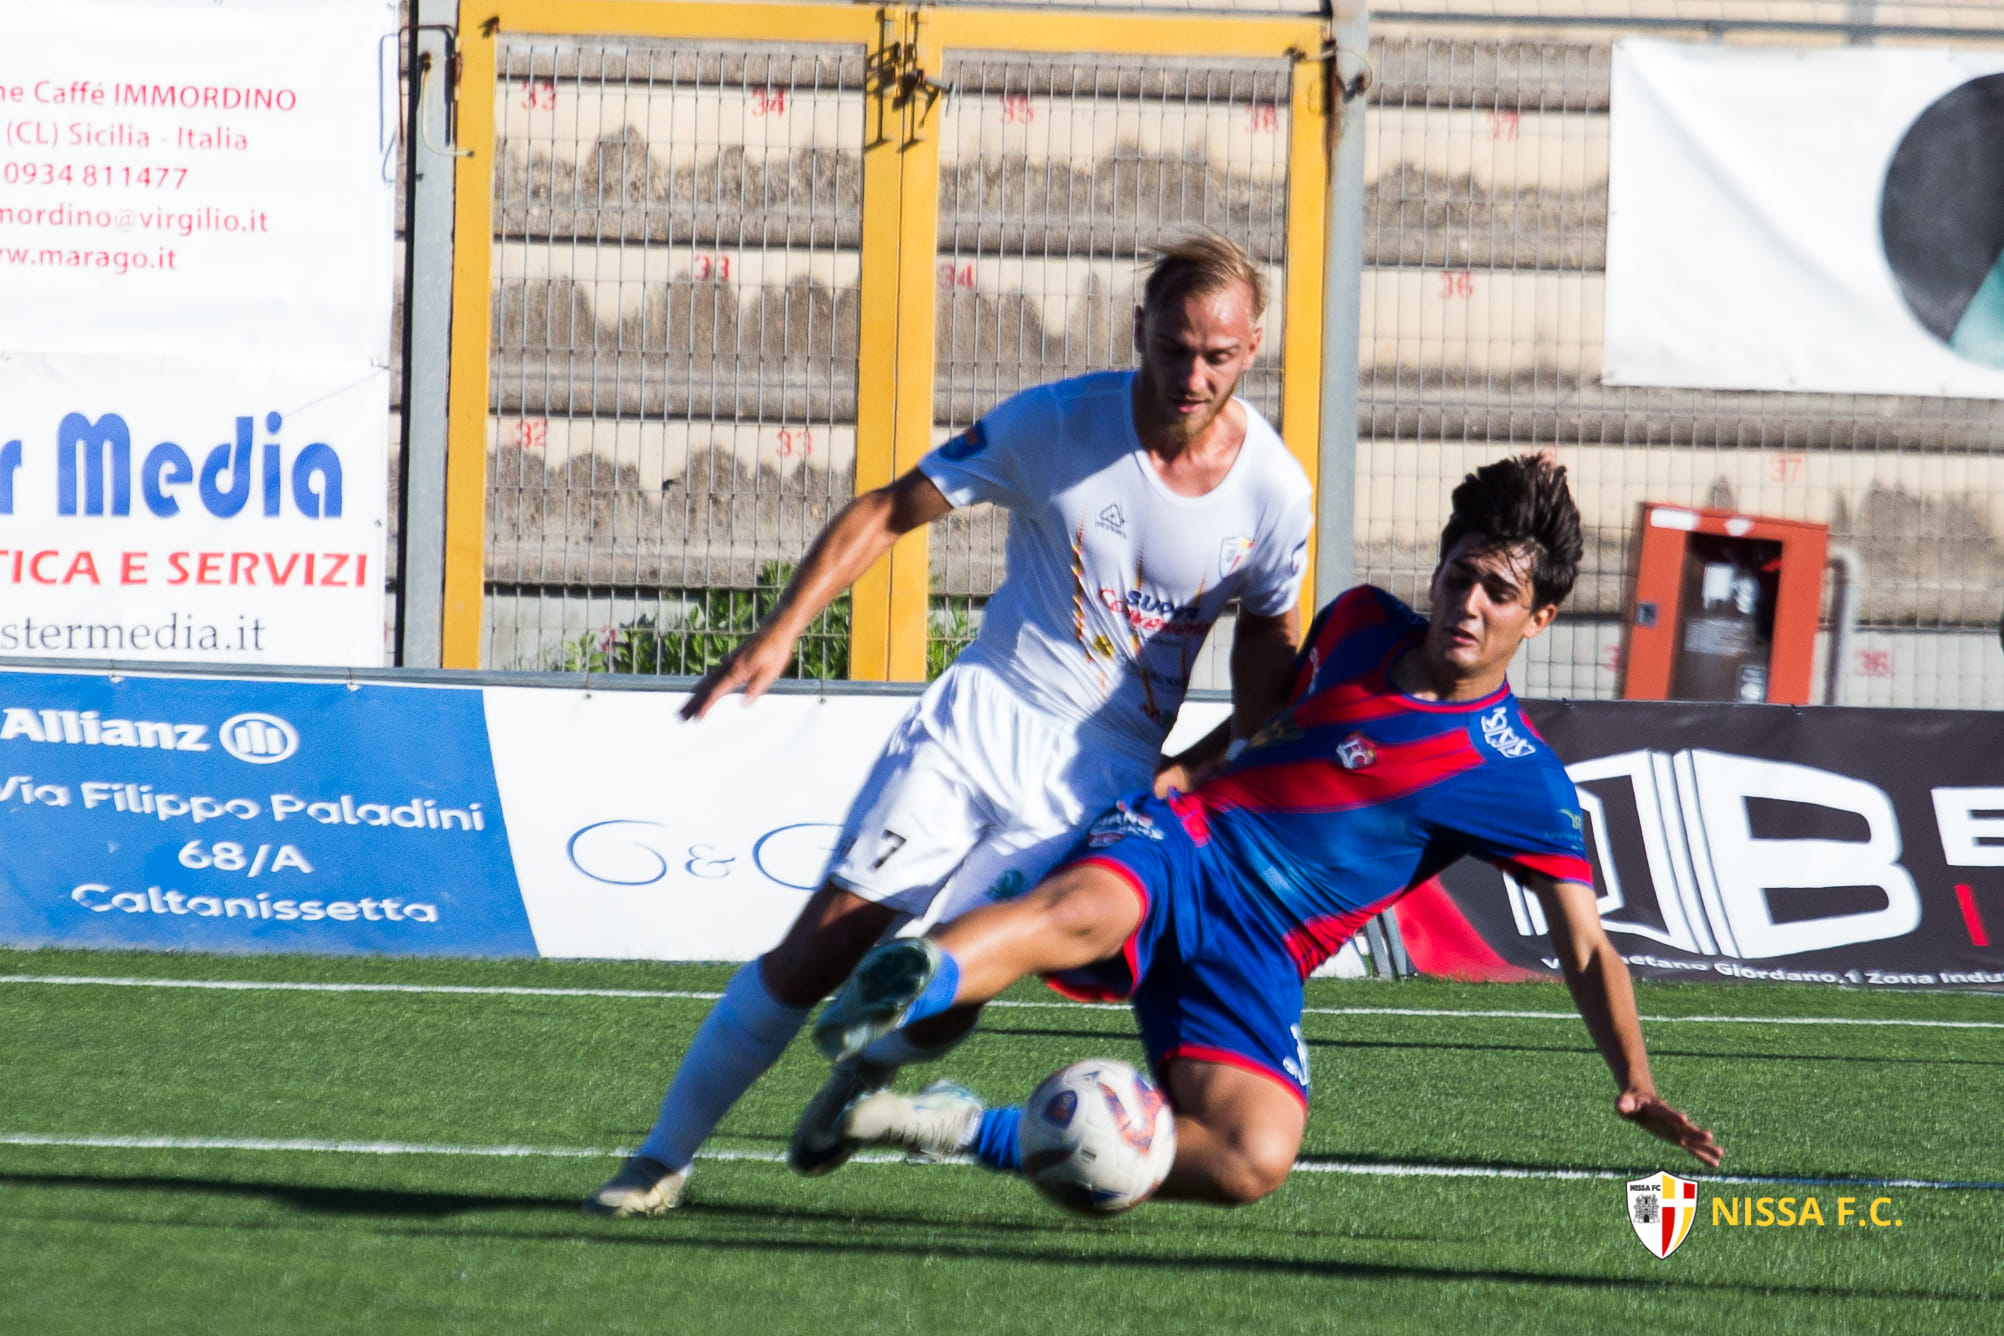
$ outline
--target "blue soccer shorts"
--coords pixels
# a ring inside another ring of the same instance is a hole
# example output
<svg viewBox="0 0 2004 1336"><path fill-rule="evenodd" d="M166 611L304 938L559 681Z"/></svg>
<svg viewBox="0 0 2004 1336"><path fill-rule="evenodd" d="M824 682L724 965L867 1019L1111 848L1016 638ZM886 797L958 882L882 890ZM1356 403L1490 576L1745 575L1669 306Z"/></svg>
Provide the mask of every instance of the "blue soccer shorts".
<svg viewBox="0 0 2004 1336"><path fill-rule="evenodd" d="M1300 1029L1303 994L1300 970L1280 935L1264 921L1228 866L1194 844L1167 803L1146 794L1126 799L1095 823L1062 866L1096 866L1122 878L1142 902L1143 916L1118 956L1047 978L1055 990L1081 1000L1129 1000L1158 1080L1166 1063L1179 1058L1237 1066L1271 1078L1307 1104L1310 1078L1307 1050Z"/></svg>

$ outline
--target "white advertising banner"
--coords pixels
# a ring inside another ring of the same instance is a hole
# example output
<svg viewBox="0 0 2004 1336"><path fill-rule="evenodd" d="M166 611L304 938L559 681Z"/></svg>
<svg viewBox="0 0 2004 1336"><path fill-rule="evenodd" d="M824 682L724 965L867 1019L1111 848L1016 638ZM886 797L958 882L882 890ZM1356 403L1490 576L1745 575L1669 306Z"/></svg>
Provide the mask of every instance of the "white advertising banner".
<svg viewBox="0 0 2004 1336"><path fill-rule="evenodd" d="M353 666L383 662L388 408L394 197L384 134L394 128L393 2L364 0L81 0L59 5L9 4L0 56L0 655Z"/></svg>
<svg viewBox="0 0 2004 1336"><path fill-rule="evenodd" d="M680 694L489 687L483 691L489 739L518 882L538 952L548 957L743 960L772 947L824 876L848 807L894 726L913 704L913 697L770 695L748 706L726 699L698 724L679 720ZM1228 708L1222 702L1190 702L1170 745L1184 746L1215 725Z"/></svg>
<svg viewBox="0 0 2004 1336"><path fill-rule="evenodd" d="M392 292L393 186L385 177L383 37L397 28L396 5L375 0L67 0L60 4L8 3L0 72L0 350L387 361Z"/></svg>
<svg viewBox="0 0 2004 1336"><path fill-rule="evenodd" d="M2004 53L1865 48L1799 51L1629 39L1616 43L1613 66L1603 379L1612 385L2004 397L2004 157Z"/></svg>
<svg viewBox="0 0 2004 1336"><path fill-rule="evenodd" d="M386 515L385 370L350 368L344 385L323 364L239 363L203 367L200 376L171 360L0 356L0 656L374 666L382 661Z"/></svg>

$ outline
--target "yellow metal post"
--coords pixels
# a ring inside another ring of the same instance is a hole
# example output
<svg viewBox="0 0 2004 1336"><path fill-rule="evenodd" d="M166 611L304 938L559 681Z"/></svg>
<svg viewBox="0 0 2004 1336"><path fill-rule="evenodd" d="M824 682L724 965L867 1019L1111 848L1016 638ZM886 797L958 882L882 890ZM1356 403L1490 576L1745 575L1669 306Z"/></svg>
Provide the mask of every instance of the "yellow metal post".
<svg viewBox="0 0 2004 1336"><path fill-rule="evenodd" d="M904 126L898 91L905 54L906 19L902 10L880 9L878 39L869 57L869 87L866 93L860 271L860 364L858 370L856 489L859 494L888 484L897 474L896 423L898 399L898 303L901 173ZM894 679L892 649L894 617L893 561L877 563L852 588L850 676L857 681Z"/></svg>
<svg viewBox="0 0 2004 1336"><path fill-rule="evenodd" d="M447 668L480 668L485 554L485 499L490 323L495 64L494 25L469 18L461 29L457 127L458 144L469 153L457 162L455 185L454 289L451 347L441 662Z"/></svg>
<svg viewBox="0 0 2004 1336"><path fill-rule="evenodd" d="M1319 487L1320 423L1328 171L1327 141L1329 104L1326 66L1316 46L1297 53L1292 78L1288 175L1288 204L1282 370L1282 420L1284 440L1314 486ZM1311 533L1300 607L1305 628L1317 608L1314 551L1315 535Z"/></svg>
<svg viewBox="0 0 2004 1336"><path fill-rule="evenodd" d="M908 67L904 78L898 273L897 402L894 437L895 470L901 472L914 466L931 446L933 416L940 127L944 114L945 93L937 84L943 54L929 8L911 11ZM925 677L930 585L928 530L920 529L899 540L890 556L890 600L889 679L921 682Z"/></svg>

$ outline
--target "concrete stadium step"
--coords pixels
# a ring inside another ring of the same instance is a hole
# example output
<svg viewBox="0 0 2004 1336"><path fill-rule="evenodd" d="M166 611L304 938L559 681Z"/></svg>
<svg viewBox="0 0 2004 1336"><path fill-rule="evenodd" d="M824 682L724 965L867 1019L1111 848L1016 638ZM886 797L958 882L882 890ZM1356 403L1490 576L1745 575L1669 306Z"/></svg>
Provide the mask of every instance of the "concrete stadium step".
<svg viewBox="0 0 2004 1336"><path fill-rule="evenodd" d="M1360 433L1369 439L1488 439L1501 445L1590 444L1793 447L1805 450L1924 451L1986 455L2004 452L2004 403L1974 400L1609 387L1574 374L1550 371L1489 377L1436 369L1422 375L1366 366L1360 382Z"/></svg>

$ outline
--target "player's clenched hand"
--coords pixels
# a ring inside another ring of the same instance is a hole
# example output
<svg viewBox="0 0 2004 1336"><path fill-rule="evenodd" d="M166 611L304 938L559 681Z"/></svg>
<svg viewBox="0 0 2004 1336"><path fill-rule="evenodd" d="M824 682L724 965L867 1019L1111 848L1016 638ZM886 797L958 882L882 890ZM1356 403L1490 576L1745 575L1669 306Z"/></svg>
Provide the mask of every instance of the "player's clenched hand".
<svg viewBox="0 0 2004 1336"><path fill-rule="evenodd" d="M1685 1150L1710 1168L1718 1168L1724 1155L1710 1131L1699 1127L1684 1114L1653 1094L1626 1091L1617 1099L1617 1112L1624 1118L1640 1126L1655 1136Z"/></svg>
<svg viewBox="0 0 2004 1336"><path fill-rule="evenodd" d="M702 678L681 710L681 717L686 720L701 719L719 699L735 691L742 691L747 701L755 700L784 672L793 654L794 637L766 628L759 628Z"/></svg>

